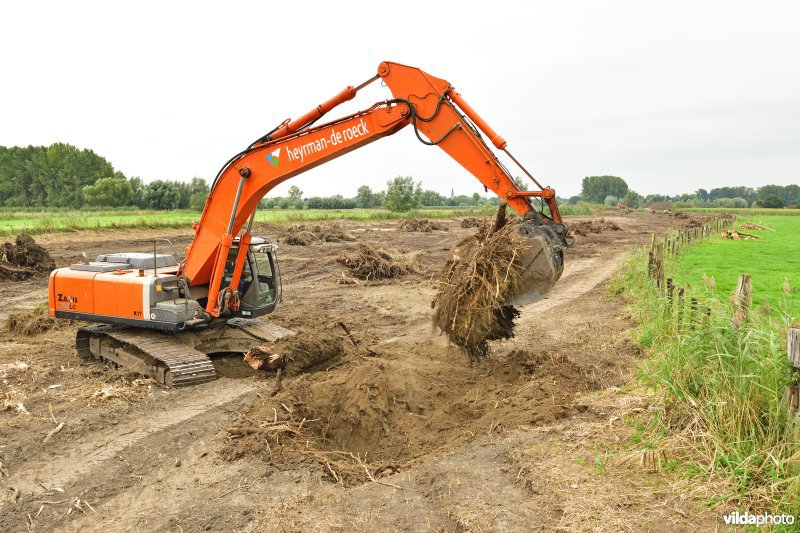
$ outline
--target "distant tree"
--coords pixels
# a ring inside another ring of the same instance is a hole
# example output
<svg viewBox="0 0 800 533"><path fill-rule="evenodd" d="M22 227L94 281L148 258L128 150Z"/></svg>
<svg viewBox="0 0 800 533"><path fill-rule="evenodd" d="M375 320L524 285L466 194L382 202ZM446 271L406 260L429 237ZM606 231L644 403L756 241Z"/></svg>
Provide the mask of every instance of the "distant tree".
<svg viewBox="0 0 800 533"><path fill-rule="evenodd" d="M358 207L365 208L373 208L381 205L381 201L377 194L374 193L370 187L366 185L363 185L358 188L355 200Z"/></svg>
<svg viewBox="0 0 800 533"><path fill-rule="evenodd" d="M645 203L652 203L650 202L656 203L665 202L669 201L669 197L665 195L659 194L650 194L645 197Z"/></svg>
<svg viewBox="0 0 800 533"><path fill-rule="evenodd" d="M773 194L766 197L765 199L760 201L761 205L766 208L784 208L784 201L777 195Z"/></svg>
<svg viewBox="0 0 800 533"><path fill-rule="evenodd" d="M701 200L703 201L707 201L709 199L709 195L708 191L702 188L700 188L695 191L695 195Z"/></svg>
<svg viewBox="0 0 800 533"><path fill-rule="evenodd" d="M568 204L574 205L580 202L581 201L581 197L579 195L575 195L570 197L569 198L567 201Z"/></svg>
<svg viewBox="0 0 800 533"><path fill-rule="evenodd" d="M612 196L617 198L624 197L629 188L626 182L621 178L614 176L591 176L583 178L581 196L588 201L596 203L603 203L607 196Z"/></svg>
<svg viewBox="0 0 800 533"><path fill-rule="evenodd" d="M443 196L435 191L431 190L424 190L421 194L420 200L422 206L443 206L447 204L447 199Z"/></svg>
<svg viewBox="0 0 800 533"><path fill-rule="evenodd" d="M748 207L748 203L745 199L736 197L738 198L733 199L735 209L736 208L746 208Z"/></svg>
<svg viewBox="0 0 800 533"><path fill-rule="evenodd" d="M0 147L0 205L15 207L59 207L78 208L83 205L83 187L94 185L99 178L123 176L106 160L90 150L81 150L68 144L56 143L49 146Z"/></svg>
<svg viewBox="0 0 800 533"><path fill-rule="evenodd" d="M208 195L210 191L210 187L204 178L200 177L193 177L189 188L191 192L188 207L193 210L202 210L205 204Z"/></svg>
<svg viewBox="0 0 800 533"><path fill-rule="evenodd" d="M344 198L341 194L328 197L312 197L307 199L306 206L310 209L352 209L357 207L358 203L356 198Z"/></svg>
<svg viewBox="0 0 800 533"><path fill-rule="evenodd" d="M633 190L629 190L621 199L620 201L624 204L633 209L640 208L644 200L642 196Z"/></svg>
<svg viewBox="0 0 800 533"><path fill-rule="evenodd" d="M289 198L289 202L291 207L296 209L300 209L304 206L303 199L303 192L297 185L293 185L288 189Z"/></svg>
<svg viewBox="0 0 800 533"><path fill-rule="evenodd" d="M399 176L387 182L386 196L384 202L384 206L389 210L395 212L405 212L417 208L420 204L422 194L421 183L414 183L412 176Z"/></svg>
<svg viewBox="0 0 800 533"><path fill-rule="evenodd" d="M179 206L181 198L181 189L177 183L163 180L156 180L143 187L142 194L142 203L145 208L157 210L171 210L175 209Z"/></svg>
<svg viewBox="0 0 800 533"><path fill-rule="evenodd" d="M605 205L612 206L616 206L619 202L618 198L614 196L610 195L609 195L604 198L603 202Z"/></svg>
<svg viewBox="0 0 800 533"><path fill-rule="evenodd" d="M117 207L130 205L133 193L130 183L125 177L107 177L98 179L94 185L83 187L83 198L86 205L104 207Z"/></svg>

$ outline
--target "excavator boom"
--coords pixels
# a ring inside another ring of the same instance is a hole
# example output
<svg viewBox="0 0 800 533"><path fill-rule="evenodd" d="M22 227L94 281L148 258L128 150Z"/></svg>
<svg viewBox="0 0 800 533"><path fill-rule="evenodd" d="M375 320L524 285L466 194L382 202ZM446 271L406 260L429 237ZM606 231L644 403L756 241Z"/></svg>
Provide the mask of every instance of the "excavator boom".
<svg viewBox="0 0 800 533"><path fill-rule="evenodd" d="M482 130L497 148L506 150L506 143L464 100L447 81L430 75L417 68L384 61L373 80L380 78L392 92L394 98L344 118L316 127L308 126L337 105L354 97L357 89L350 87L295 121L286 121L233 159L223 168L213 185L187 256L183 271L191 286L209 286L206 311L217 317L223 310L224 302L220 296L222 276L232 241L255 211L259 201L274 187L292 177L383 137L393 134L410 124L421 143L438 146L520 214L531 219L534 225L550 226L548 239L566 240L566 228L562 223L552 188L535 191L519 191L510 174L486 144L477 129ZM550 215L546 217L532 206L530 198L541 198L548 204Z"/></svg>
<svg viewBox="0 0 800 533"><path fill-rule="evenodd" d="M77 338L78 353L83 357L101 358L132 366L166 384L193 383L214 378L214 371L205 354L221 351L238 351L250 344L292 333L251 319L272 312L281 299L280 275L274 246L269 240L251 235L257 205L266 194L277 185L308 170L410 126L421 143L443 150L524 218L518 233L529 243L519 260L527 283L513 303L525 303L542 298L559 278L563 269L563 249L567 243L567 229L560 216L553 189L543 186L509 153L507 144L447 81L400 63L382 62L374 76L357 87L350 86L295 120L286 120L228 161L222 168L213 183L199 222L193 225L195 235L183 262L164 254L151 253L113 253L51 272L49 291L50 313L54 317L93 321L104 325L81 329ZM350 115L317 125L318 121L337 106L355 97L361 88L379 79L391 90L392 98ZM497 149L504 151L537 186L537 190L521 191L480 133ZM535 198L547 204L547 211L534 208Z"/></svg>

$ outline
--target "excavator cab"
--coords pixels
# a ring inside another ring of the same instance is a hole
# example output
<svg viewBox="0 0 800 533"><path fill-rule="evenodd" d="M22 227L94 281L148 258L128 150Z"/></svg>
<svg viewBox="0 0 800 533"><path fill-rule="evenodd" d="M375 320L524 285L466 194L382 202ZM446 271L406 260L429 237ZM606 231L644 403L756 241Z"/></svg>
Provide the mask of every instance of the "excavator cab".
<svg viewBox="0 0 800 533"><path fill-rule="evenodd" d="M259 237L252 237L249 249L238 285L235 289L239 292L240 304L239 309L231 315L232 317L253 318L267 314L273 311L281 296L280 276L276 253L276 245L267 239ZM239 242L238 237L232 245L229 252L223 279L223 287L228 287L232 281L234 268L239 249Z"/></svg>

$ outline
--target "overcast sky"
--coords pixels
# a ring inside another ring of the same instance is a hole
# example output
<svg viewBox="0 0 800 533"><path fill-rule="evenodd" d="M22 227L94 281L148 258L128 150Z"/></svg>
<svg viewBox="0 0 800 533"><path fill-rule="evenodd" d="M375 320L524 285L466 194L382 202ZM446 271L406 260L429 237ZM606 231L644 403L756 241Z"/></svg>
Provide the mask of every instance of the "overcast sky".
<svg viewBox="0 0 800 533"><path fill-rule="evenodd" d="M0 9L0 145L45 145L59 141L94 150L128 176L188 180L194 175L212 179L223 162L281 121L303 113L348 85L356 85L372 76L382 59L413 65L449 81L508 142L510 151L563 197L578 193L583 176L606 174L621 176L639 193L675 193L735 184L751 185L800 183L800 1L582 2L284 2L74 1L6 1ZM380 190L391 177L409 174L440 193L483 193L478 181L437 148L421 145L409 128L288 181L270 194L281 194L294 183L307 195L352 194L361 183ZM335 118L391 96L387 88L374 84L327 117Z"/></svg>

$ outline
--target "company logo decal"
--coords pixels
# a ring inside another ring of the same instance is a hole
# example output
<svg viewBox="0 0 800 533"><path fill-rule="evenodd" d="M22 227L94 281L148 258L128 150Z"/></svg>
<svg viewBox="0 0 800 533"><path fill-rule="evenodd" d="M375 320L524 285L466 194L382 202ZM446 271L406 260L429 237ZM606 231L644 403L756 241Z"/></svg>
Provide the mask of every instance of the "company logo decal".
<svg viewBox="0 0 800 533"><path fill-rule="evenodd" d="M270 164L275 168L277 168L279 162L280 146L279 148L272 152L266 155L266 157Z"/></svg>

